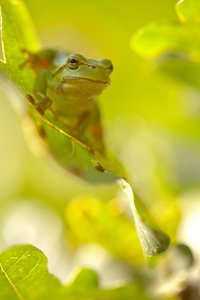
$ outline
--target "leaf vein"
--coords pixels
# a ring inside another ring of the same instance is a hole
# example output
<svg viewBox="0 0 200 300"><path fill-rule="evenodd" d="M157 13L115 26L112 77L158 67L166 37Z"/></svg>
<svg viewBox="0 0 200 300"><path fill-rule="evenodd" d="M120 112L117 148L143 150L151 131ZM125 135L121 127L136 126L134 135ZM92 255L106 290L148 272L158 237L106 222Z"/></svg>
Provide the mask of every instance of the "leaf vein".
<svg viewBox="0 0 200 300"><path fill-rule="evenodd" d="M19 257L13 265L7 270L5 271L8 272L18 263L18 262L24 258L26 258L28 253L31 251L27 250L23 255Z"/></svg>
<svg viewBox="0 0 200 300"><path fill-rule="evenodd" d="M36 263L29 272L30 273L26 274L27 275L23 277L25 278L22 278L19 282L18 280L18 285L20 283L21 284L26 278L30 276L37 267L39 264L42 258L42 257L41 255Z"/></svg>
<svg viewBox="0 0 200 300"><path fill-rule="evenodd" d="M14 291L16 295L19 300L25 300L25 299L15 285L12 281L11 279L6 272L3 267L1 263L0 264L0 268L2 272L13 289L13 291Z"/></svg>

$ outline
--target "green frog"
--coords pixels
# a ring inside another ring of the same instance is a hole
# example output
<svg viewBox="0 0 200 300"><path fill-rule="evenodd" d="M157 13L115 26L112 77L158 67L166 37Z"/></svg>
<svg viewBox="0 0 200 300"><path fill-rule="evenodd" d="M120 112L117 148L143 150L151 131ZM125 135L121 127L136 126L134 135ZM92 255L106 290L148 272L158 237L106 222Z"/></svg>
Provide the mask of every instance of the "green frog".
<svg viewBox="0 0 200 300"><path fill-rule="evenodd" d="M102 152L104 148L102 134L102 129L99 111L95 98L110 84L110 75L113 70L112 62L108 59L95 60L86 58L80 54L68 53L52 49L46 49L36 53L30 53L26 51L27 59L20 67L24 67L28 63L35 73L35 81L32 95L29 95L29 99L36 109L42 115L46 114L52 123L69 134L86 144L92 145Z"/></svg>

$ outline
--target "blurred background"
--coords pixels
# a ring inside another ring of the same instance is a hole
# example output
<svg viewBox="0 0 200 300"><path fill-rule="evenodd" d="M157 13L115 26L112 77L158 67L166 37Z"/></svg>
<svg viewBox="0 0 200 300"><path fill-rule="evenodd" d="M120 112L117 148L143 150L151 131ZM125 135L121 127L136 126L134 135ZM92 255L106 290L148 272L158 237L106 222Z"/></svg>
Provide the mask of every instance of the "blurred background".
<svg viewBox="0 0 200 300"><path fill-rule="evenodd" d="M160 226L164 230L171 236L173 242L178 241L187 243L198 257L200 242L198 235L200 224L200 207L199 203L200 193L200 104L198 91L187 88L182 84L159 72L155 66L138 58L130 47L130 39L138 29L155 20L176 19L174 7L176 0L164 0L160 3L156 0L92 1L42 0L25 0L33 20L38 34L44 47L52 47L79 53L91 58L97 59L105 57L113 61L114 69L111 86L98 98L104 126L106 143L115 155L124 165L137 192ZM0 250L17 243L30 243L42 249L49 259L49 269L65 283L73 270L82 265L91 267L99 272L102 286L111 286L117 283L132 280L134 267L142 267L145 260L134 227L129 206L116 186L92 186L63 171L50 158L34 156L30 151L23 134L19 118L16 114L5 91L1 88L0 107L0 135L1 139L0 156L1 175L0 182ZM20 95L12 93L12 103Z"/></svg>

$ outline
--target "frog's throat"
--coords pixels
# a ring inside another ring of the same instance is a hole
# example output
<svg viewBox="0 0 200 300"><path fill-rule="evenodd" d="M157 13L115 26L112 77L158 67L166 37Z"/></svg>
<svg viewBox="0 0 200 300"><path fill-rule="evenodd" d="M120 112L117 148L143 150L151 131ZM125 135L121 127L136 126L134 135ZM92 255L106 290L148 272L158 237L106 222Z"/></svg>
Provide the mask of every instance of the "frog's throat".
<svg viewBox="0 0 200 300"><path fill-rule="evenodd" d="M110 83L110 81L96 80L88 78L78 77L74 76L70 76L68 77L64 77L62 81L62 83L66 83L70 81L87 81L99 84L102 84L108 86Z"/></svg>

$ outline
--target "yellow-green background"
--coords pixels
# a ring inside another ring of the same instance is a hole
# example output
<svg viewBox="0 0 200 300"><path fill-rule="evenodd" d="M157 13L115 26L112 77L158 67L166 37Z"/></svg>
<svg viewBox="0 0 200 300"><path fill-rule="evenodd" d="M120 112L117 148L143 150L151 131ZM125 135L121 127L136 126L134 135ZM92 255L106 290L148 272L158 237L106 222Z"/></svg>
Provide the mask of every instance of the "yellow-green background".
<svg viewBox="0 0 200 300"><path fill-rule="evenodd" d="M156 66L140 59L130 48L130 38L140 28L153 20L176 19L174 7L176 1L168 0L117 1L111 0L104 1L25 0L35 25L43 46L70 50L95 59L106 57L113 61L114 69L111 86L103 93L99 100L105 132L105 138L109 147L124 164L137 191L162 228L169 233L174 241L179 238L181 226L176 224L185 216L184 208L185 203L198 200L200 177L200 145L199 141L200 109L197 92L187 88L156 70ZM1 175L0 179L1 221L0 244L1 250L14 243L30 242L42 249L49 258L51 270L64 280L75 266L92 260L106 282L105 272L106 266L111 266L111 280L131 278L131 266L141 264L144 260L133 225L129 206L115 187L91 186L63 171L50 158L34 156L29 150L20 125L20 121L10 104L10 98L14 103L17 96L8 97L2 88L0 102L0 135L1 139L0 156ZM95 264L95 260L102 261L101 268Z"/></svg>

